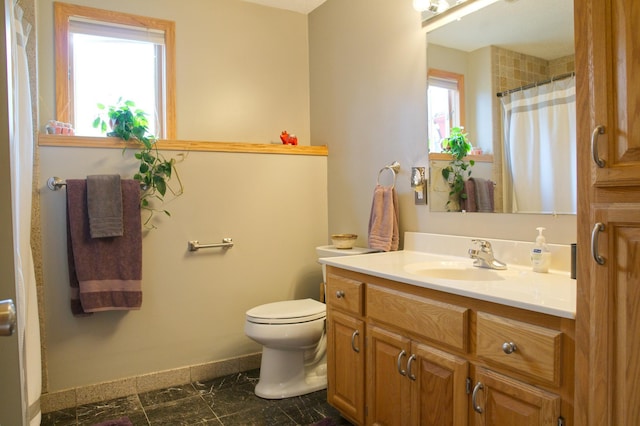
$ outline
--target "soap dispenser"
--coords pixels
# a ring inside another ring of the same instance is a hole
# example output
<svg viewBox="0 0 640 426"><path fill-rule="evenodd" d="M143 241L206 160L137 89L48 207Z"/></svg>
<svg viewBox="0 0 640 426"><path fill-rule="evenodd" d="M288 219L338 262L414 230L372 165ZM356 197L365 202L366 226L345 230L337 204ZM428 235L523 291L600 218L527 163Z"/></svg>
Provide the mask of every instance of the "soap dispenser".
<svg viewBox="0 0 640 426"><path fill-rule="evenodd" d="M536 228L538 232L538 236L536 238L535 245L531 251L531 257L532 267L534 272L544 273L548 272L551 260L551 252L546 244L546 240L542 232L546 229L543 227Z"/></svg>

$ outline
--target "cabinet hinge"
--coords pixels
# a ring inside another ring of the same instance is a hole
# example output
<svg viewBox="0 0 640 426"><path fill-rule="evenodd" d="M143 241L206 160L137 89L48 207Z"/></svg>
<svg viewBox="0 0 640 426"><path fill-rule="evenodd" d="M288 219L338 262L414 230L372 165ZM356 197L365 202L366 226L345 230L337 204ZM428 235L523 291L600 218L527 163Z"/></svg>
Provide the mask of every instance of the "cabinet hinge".
<svg viewBox="0 0 640 426"><path fill-rule="evenodd" d="M466 380L466 394L468 394L468 395L472 393L472 379L469 377L467 377Z"/></svg>
<svg viewBox="0 0 640 426"><path fill-rule="evenodd" d="M565 422L564 418L560 416L559 418L558 416L557 426L565 426Z"/></svg>

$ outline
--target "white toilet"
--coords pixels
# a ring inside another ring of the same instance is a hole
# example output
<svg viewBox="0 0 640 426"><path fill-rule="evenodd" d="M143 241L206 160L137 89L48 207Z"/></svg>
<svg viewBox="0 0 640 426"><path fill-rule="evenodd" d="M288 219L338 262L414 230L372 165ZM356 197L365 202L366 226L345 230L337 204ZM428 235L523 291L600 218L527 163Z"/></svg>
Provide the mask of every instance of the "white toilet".
<svg viewBox="0 0 640 426"><path fill-rule="evenodd" d="M281 399L306 394L326 388L327 383L326 368L326 340L325 329L326 307L323 303L310 299L301 299L264 304L246 311L245 334L263 346L259 381L255 388L255 395L268 399Z"/></svg>
<svg viewBox="0 0 640 426"><path fill-rule="evenodd" d="M325 304L312 299L302 299L269 303L252 308L246 312L245 331L246 335L263 346L259 381L255 388L255 395L268 399L279 399L302 395L327 388L326 357L326 337L325 330L326 308ZM351 250L337 249L333 246L320 246L315 249L319 258L369 253L374 250L355 247ZM326 270L323 264L323 281L326 281Z"/></svg>

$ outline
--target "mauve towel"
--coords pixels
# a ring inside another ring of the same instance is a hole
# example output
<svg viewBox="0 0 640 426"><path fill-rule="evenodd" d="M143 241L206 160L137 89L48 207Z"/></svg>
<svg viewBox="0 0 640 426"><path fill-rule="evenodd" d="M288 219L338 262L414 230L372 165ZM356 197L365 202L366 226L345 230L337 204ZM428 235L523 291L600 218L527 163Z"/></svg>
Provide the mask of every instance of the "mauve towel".
<svg viewBox="0 0 640 426"><path fill-rule="evenodd" d="M476 194L475 183L474 179L467 179L464 184L464 192L466 195L466 199L461 200L461 207L467 212L477 212L478 210L476 202Z"/></svg>
<svg viewBox="0 0 640 426"><path fill-rule="evenodd" d="M90 235L85 180L69 179L67 183L67 209L68 257L71 292L71 309L73 314L79 316L102 311L139 309L142 301L141 283L142 271L142 240L140 206L140 187L137 180L122 180L123 221L124 235L119 237L92 239Z"/></svg>
<svg viewBox="0 0 640 426"><path fill-rule="evenodd" d="M479 178L473 178L475 182L475 187L477 210L479 212L494 212L494 183L490 180Z"/></svg>
<svg viewBox="0 0 640 426"><path fill-rule="evenodd" d="M123 235L123 215L122 202L121 179L119 175L91 175L87 177L87 197L88 213L91 237L96 238L114 237Z"/></svg>
<svg viewBox="0 0 640 426"><path fill-rule="evenodd" d="M369 233L368 238L369 248L385 251L394 251L398 249L399 245L399 216L397 195L394 187L390 186L375 185L374 193L369 224Z"/></svg>

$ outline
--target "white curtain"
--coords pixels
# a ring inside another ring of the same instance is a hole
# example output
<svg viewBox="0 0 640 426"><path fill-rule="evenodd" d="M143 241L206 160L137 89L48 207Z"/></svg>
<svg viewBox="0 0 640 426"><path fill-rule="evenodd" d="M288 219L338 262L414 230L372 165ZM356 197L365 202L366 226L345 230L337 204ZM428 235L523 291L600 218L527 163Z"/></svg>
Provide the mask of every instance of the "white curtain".
<svg viewBox="0 0 640 426"><path fill-rule="evenodd" d="M544 213L575 214L577 209L576 134L575 89L575 76L509 94L501 98L503 108L505 184L504 198L510 205L505 206L514 212L527 213Z"/></svg>
<svg viewBox="0 0 640 426"><path fill-rule="evenodd" d="M33 152L34 146L30 86L26 53L25 49L31 24L22 24L23 11L15 1L11 0L10 12L13 17L12 40L13 119L13 137L10 143L15 265L16 276L18 323L18 337L23 363L23 371L26 387L25 418L30 425L39 425L41 417L40 403L41 385L41 363L39 322L36 285L30 240L31 232L32 187L33 177Z"/></svg>

